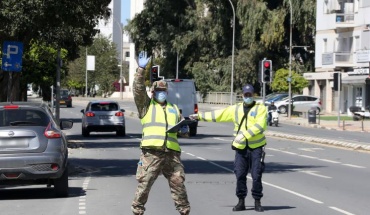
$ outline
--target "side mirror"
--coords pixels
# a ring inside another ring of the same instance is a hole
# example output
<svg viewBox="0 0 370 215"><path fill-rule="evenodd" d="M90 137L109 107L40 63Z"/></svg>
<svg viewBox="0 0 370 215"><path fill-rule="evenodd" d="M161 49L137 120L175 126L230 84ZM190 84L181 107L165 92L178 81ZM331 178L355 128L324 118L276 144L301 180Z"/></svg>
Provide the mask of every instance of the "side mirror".
<svg viewBox="0 0 370 215"><path fill-rule="evenodd" d="M61 120L60 123L60 128L63 130L71 129L73 126L73 121L67 120Z"/></svg>
<svg viewBox="0 0 370 215"><path fill-rule="evenodd" d="M85 112L83 108L80 112L84 114L84 113Z"/></svg>
<svg viewBox="0 0 370 215"><path fill-rule="evenodd" d="M125 110L123 109L120 110L121 112L125 112Z"/></svg>

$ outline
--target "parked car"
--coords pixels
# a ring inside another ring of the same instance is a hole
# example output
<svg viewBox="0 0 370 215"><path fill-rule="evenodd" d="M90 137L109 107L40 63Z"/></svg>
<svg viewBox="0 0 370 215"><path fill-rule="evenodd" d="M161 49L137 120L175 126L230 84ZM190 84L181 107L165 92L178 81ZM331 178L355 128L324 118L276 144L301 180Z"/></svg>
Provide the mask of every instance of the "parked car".
<svg viewBox="0 0 370 215"><path fill-rule="evenodd" d="M126 134L125 124L124 109L121 109L118 103L114 101L92 101L88 103L86 108L81 110L82 116L82 135L85 137L89 136L91 131L100 132L114 132L115 130L117 136L125 136Z"/></svg>
<svg viewBox="0 0 370 215"><path fill-rule="evenodd" d="M272 101L277 102L275 101L279 101L287 97L288 95L288 93L272 93L265 96L265 105L269 105ZM260 102L262 103L263 98L260 98L256 99L256 102Z"/></svg>
<svg viewBox="0 0 370 215"><path fill-rule="evenodd" d="M73 126L73 122L66 120L60 120L59 126L50 109L46 103L17 102L9 103L2 102L0 105L0 184L7 186L35 184L41 184L54 185L54 190L57 197L64 197L68 196L68 154L67 139L61 130L69 129Z"/></svg>
<svg viewBox="0 0 370 215"><path fill-rule="evenodd" d="M28 88L27 91L27 96L32 96L33 94L33 92L31 88Z"/></svg>
<svg viewBox="0 0 370 215"><path fill-rule="evenodd" d="M311 109L315 109L317 114L319 114L322 108L322 104L320 98L314 96L304 95L294 95L293 97L292 95L293 107L293 111L300 112L307 112ZM275 101L275 106L279 109L280 113L284 114L287 113L288 109L289 98L287 97L279 101Z"/></svg>

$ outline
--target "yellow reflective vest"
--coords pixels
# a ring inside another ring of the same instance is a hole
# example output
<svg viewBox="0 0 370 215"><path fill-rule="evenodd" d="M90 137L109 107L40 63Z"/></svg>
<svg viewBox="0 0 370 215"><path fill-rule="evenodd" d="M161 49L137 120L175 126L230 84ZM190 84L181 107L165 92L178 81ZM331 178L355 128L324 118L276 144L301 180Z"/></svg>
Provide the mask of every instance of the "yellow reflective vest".
<svg viewBox="0 0 370 215"><path fill-rule="evenodd" d="M265 105L258 103L256 103L251 109L248 114L248 118L244 120L239 132L243 134L245 138L239 143L235 142L232 143L233 146L239 149L244 149L247 143L250 148L255 148L263 146L266 144L266 140L265 136L263 132L266 130L267 124L267 109ZM239 103L223 109L207 112L202 113L198 113L198 117L200 121L221 122L234 122L234 137L238 131L239 125L244 115L244 110L243 103Z"/></svg>
<svg viewBox="0 0 370 215"><path fill-rule="evenodd" d="M167 129L172 127L177 124L180 120L180 113L178 107L175 105L167 102L167 104L164 109L160 104L156 102L152 99L148 110L144 117L140 120L143 126L143 131L141 144L141 148L146 148L163 149L166 147L173 150L177 151L181 151L177 138L177 133L166 133Z"/></svg>

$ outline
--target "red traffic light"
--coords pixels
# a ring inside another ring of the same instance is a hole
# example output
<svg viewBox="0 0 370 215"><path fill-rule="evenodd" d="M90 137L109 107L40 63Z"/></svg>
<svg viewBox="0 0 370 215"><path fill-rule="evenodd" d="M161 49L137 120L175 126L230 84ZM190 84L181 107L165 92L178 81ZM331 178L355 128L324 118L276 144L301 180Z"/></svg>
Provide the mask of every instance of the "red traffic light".
<svg viewBox="0 0 370 215"><path fill-rule="evenodd" d="M265 61L264 64L265 69L266 68L270 68L270 62L269 61Z"/></svg>

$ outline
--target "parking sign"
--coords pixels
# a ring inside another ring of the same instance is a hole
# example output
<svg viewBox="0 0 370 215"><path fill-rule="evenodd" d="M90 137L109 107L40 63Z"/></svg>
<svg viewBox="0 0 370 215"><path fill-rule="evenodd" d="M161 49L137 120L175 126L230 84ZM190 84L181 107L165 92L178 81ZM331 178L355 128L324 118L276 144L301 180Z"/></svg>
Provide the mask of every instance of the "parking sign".
<svg viewBox="0 0 370 215"><path fill-rule="evenodd" d="M2 70L5 71L9 71L20 72L22 69L22 63L23 47L23 43L19 42L9 41L5 41L3 45L3 49L2 51L3 55L2 60Z"/></svg>

